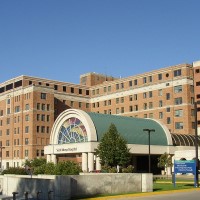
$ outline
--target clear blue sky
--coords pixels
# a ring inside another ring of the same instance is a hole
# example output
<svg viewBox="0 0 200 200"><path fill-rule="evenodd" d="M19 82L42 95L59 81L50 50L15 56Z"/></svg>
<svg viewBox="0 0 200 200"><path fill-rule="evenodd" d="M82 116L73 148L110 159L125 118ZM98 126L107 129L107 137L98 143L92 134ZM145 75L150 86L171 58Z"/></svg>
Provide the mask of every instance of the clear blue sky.
<svg viewBox="0 0 200 200"><path fill-rule="evenodd" d="M177 64L186 63L191 63L200 59L200 0L0 0L0 83L20 75L27 75L75 83L79 83L79 78L81 74L92 72L100 73L110 75L116 77L125 77Z"/></svg>

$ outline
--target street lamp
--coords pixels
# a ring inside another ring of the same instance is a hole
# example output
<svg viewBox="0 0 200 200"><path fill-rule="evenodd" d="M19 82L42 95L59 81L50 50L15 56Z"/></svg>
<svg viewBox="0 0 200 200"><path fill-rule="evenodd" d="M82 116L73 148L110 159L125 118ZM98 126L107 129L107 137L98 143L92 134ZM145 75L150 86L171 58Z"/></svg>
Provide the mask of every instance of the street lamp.
<svg viewBox="0 0 200 200"><path fill-rule="evenodd" d="M196 157L195 161L196 159L196 187L199 187L199 177L198 172L199 166L198 151L198 124L197 109L197 104L200 104L200 101L196 101L198 102L194 102L195 118L195 145Z"/></svg>
<svg viewBox="0 0 200 200"><path fill-rule="evenodd" d="M2 149L6 149L4 148L6 147L0 146L1 152L1 163L0 168L1 166L1 172L2 170Z"/></svg>
<svg viewBox="0 0 200 200"><path fill-rule="evenodd" d="M150 154L151 156L150 151L150 138L151 132L155 132L155 129L143 129L143 131L148 133L148 137L149 151L148 159L149 161L149 173L151 173L151 161Z"/></svg>

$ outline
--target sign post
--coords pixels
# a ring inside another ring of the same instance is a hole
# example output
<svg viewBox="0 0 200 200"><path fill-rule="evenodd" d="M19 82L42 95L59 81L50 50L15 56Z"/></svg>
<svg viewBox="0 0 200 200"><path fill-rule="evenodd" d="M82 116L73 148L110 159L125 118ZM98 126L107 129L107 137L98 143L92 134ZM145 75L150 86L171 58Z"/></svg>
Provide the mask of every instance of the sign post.
<svg viewBox="0 0 200 200"><path fill-rule="evenodd" d="M174 188L176 185L176 179L175 177L177 173L182 173L180 174L185 173L183 174L192 173L194 176L194 187L198 186L197 185L196 174L196 161L194 160L175 160L174 163Z"/></svg>

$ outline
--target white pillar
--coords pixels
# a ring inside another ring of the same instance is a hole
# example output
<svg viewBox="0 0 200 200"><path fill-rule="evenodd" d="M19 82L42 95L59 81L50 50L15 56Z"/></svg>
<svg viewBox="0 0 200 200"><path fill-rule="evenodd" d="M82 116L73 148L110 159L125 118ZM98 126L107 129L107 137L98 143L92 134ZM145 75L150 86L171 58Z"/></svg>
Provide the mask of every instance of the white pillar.
<svg viewBox="0 0 200 200"><path fill-rule="evenodd" d="M51 155L47 155L47 162L51 162Z"/></svg>
<svg viewBox="0 0 200 200"><path fill-rule="evenodd" d="M88 170L88 157L87 153L82 153L82 170L83 172L87 172Z"/></svg>
<svg viewBox="0 0 200 200"><path fill-rule="evenodd" d="M96 159L96 170L101 170L100 158L97 156Z"/></svg>
<svg viewBox="0 0 200 200"><path fill-rule="evenodd" d="M88 153L88 168L89 172L94 170L94 153Z"/></svg>
<svg viewBox="0 0 200 200"><path fill-rule="evenodd" d="M55 164L57 164L57 161L56 156L57 155L53 154L51 156L51 161Z"/></svg>

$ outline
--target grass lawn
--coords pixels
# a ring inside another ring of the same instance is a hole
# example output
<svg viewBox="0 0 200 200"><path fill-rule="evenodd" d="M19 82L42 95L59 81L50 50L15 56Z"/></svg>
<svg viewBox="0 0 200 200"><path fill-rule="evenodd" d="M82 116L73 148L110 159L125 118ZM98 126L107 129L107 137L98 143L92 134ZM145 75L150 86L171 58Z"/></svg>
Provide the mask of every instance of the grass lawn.
<svg viewBox="0 0 200 200"><path fill-rule="evenodd" d="M174 188L174 185L171 180L172 179L156 179L158 180L154 181L153 187L153 191L163 191L172 190L187 189L194 188L194 181L192 180L177 179L176 181L176 185Z"/></svg>

